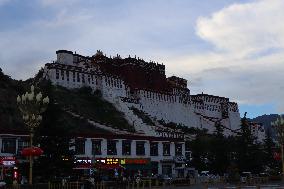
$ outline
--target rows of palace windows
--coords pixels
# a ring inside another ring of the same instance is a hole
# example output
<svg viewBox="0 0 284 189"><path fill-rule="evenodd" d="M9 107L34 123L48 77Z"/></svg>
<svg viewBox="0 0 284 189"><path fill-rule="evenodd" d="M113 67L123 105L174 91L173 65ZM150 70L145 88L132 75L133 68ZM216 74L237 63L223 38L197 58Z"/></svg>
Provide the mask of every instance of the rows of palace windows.
<svg viewBox="0 0 284 189"><path fill-rule="evenodd" d="M56 79L59 80L63 80L70 81L71 78L73 82L83 83L94 84L98 85L98 76L96 76L92 74L82 73L74 71L62 70L56 69ZM117 88L121 88L123 87L122 82L122 81L123 80L106 77L105 76L105 80L106 86L116 87Z"/></svg>
<svg viewBox="0 0 284 189"><path fill-rule="evenodd" d="M205 109L211 111L216 111L221 112L221 106L215 105L210 105L206 104L203 106L202 106L195 104L194 107L196 109Z"/></svg>
<svg viewBox="0 0 284 189"><path fill-rule="evenodd" d="M141 95L145 98L152 98L156 100L160 100L172 102L177 102L177 96L175 95L167 95L159 93L147 91L140 91ZM182 99L178 97L179 101L180 104L182 101Z"/></svg>
<svg viewBox="0 0 284 189"><path fill-rule="evenodd" d="M162 153L164 154L159 154L159 149L158 151L159 143L160 142L149 142L150 148L149 147L149 152L150 156L157 156L161 155L166 156L181 156L183 147L182 143L175 143L175 154L171 154L171 143L169 142L162 142ZM138 156L145 156L146 154L146 149L145 147L146 141L135 141L136 149L135 153L131 147L132 140L122 140L121 145L122 156L123 155L127 156L130 155L134 155L134 153ZM106 154L109 155L118 155L117 144L118 140L107 140L107 145ZM75 151L77 155L82 155L86 153L85 150L85 139L77 139L75 143ZM102 140L96 139L97 140L92 140L92 154L95 155L102 155Z"/></svg>
<svg viewBox="0 0 284 189"><path fill-rule="evenodd" d="M90 84L94 84L98 85L98 77L93 75L94 74L86 74L74 71L70 71L66 70L67 71L56 69L56 79L59 80L65 80L65 76L67 81L69 82L70 80L74 82L75 84L75 82L82 83L80 82L84 83L88 82ZM86 80L87 77L87 82Z"/></svg>
<svg viewBox="0 0 284 189"><path fill-rule="evenodd" d="M122 88L122 81L120 79L116 79L105 77L105 82L107 86L115 87L120 88Z"/></svg>

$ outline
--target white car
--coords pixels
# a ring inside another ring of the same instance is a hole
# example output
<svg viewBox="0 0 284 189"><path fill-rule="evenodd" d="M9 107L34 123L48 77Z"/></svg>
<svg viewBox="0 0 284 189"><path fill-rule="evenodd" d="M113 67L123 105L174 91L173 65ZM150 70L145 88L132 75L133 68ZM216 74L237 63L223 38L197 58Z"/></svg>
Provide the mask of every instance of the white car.
<svg viewBox="0 0 284 189"><path fill-rule="evenodd" d="M240 181L243 183L245 183L252 177L252 173L250 172L242 172L241 175Z"/></svg>
<svg viewBox="0 0 284 189"><path fill-rule="evenodd" d="M6 182L2 181L0 181L0 188L3 188L6 184Z"/></svg>

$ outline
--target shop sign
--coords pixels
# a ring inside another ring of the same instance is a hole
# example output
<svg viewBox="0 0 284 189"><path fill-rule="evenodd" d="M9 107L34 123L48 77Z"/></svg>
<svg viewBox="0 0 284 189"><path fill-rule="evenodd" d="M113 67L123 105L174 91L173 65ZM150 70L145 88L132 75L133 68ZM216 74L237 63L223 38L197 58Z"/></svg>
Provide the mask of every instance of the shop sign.
<svg viewBox="0 0 284 189"><path fill-rule="evenodd" d="M98 158L97 160L96 158L96 163L106 164L109 165L118 164L122 165L129 164L147 164L151 161L150 160L145 158L146 159L136 158L120 158L122 159L116 158Z"/></svg>
<svg viewBox="0 0 284 189"><path fill-rule="evenodd" d="M81 157L83 158L76 158L74 163L77 165L88 165L92 164L92 160L91 159L87 157L88 158L84 157Z"/></svg>
<svg viewBox="0 0 284 189"><path fill-rule="evenodd" d="M147 164L149 163L149 159L134 158L125 158L127 159L122 159L120 160L120 164L124 165L125 164Z"/></svg>
<svg viewBox="0 0 284 189"><path fill-rule="evenodd" d="M8 156L4 157L0 157L0 164L3 164L5 166L14 166L16 163L16 158L15 157L11 157Z"/></svg>

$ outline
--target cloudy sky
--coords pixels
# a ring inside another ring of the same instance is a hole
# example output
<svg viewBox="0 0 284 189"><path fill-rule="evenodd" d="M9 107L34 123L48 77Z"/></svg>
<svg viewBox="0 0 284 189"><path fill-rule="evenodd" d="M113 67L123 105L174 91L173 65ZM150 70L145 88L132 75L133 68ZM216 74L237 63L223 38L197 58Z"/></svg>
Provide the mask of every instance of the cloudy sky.
<svg viewBox="0 0 284 189"><path fill-rule="evenodd" d="M26 79L33 76L44 64L55 59L55 51L59 49L71 50L83 55L92 55L99 49L108 55L132 56L136 55L146 60L153 60L166 65L167 75L176 75L188 79L190 89L192 94L204 92L209 94L228 97L232 100L239 103L241 114L247 111L249 118L264 114L284 113L284 84L283 80L284 66L284 0L278 0L142 0L11 0L0 0L0 67L7 74L16 79Z"/></svg>

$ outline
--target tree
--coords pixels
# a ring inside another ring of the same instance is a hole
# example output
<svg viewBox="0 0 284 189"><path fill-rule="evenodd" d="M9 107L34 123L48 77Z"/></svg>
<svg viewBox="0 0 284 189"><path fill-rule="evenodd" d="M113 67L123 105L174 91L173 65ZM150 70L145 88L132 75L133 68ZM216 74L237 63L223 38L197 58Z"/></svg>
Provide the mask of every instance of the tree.
<svg viewBox="0 0 284 189"><path fill-rule="evenodd" d="M284 120L281 115L276 121L271 124L275 130L276 132L276 137L277 141L280 146L281 153L282 167L282 172L284 178L284 159L283 154L284 156L283 152L284 154L283 150L284 151L283 147L284 143Z"/></svg>
<svg viewBox="0 0 284 189"><path fill-rule="evenodd" d="M274 147L275 145L272 139L271 134L271 129L268 129L266 133L266 137L264 141L264 145L263 149L264 147L265 159L265 164L270 168L272 168L277 167L277 163L275 159L274 158Z"/></svg>
<svg viewBox="0 0 284 189"><path fill-rule="evenodd" d="M43 88L47 94L51 96L51 102L45 113L43 117L43 122L41 127L36 131L37 135L36 142L40 145L44 152L44 154L37 159L35 163L35 174L44 178L48 180L53 176L59 176L68 175L72 172L74 161L74 151L69 149L72 147L71 140L70 125L68 124L68 120L66 120L65 113L60 107L54 100L52 93L54 89L53 88L50 83L45 83Z"/></svg>
<svg viewBox="0 0 284 189"><path fill-rule="evenodd" d="M224 131L223 127L220 122L216 122L215 127L216 129L212 137L210 145L210 157L209 155L210 161L210 169L214 172L220 174L222 174L226 172L228 166L229 166L228 147L226 140L227 140L224 136L223 131Z"/></svg>
<svg viewBox="0 0 284 189"><path fill-rule="evenodd" d="M237 139L236 151L237 153L237 164L241 172L242 171L251 171L257 173L258 173L263 170L264 164L263 158L264 156L263 152L259 143L258 144L256 138L252 135L249 121L246 117L246 112L244 116L241 120L241 132L238 134Z"/></svg>

